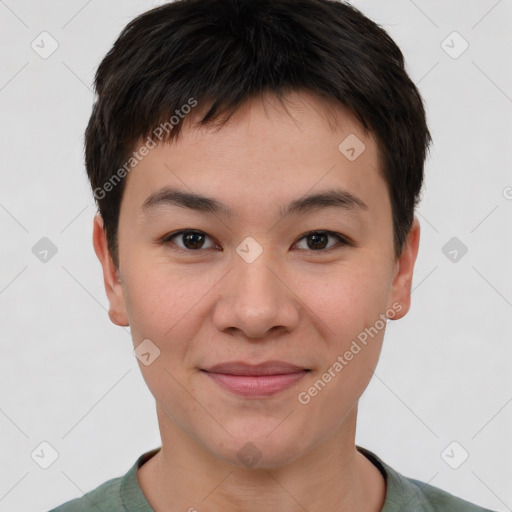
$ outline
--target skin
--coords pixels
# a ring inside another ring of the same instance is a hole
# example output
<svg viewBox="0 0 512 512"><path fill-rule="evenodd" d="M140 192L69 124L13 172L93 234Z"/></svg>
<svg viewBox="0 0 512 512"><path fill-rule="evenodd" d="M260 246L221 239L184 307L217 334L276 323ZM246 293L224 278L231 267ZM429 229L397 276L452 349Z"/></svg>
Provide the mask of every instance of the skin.
<svg viewBox="0 0 512 512"><path fill-rule="evenodd" d="M396 321L409 311L412 276L419 243L419 224L416 218L399 259L394 258L391 208L374 138L365 132L349 109L301 91L287 95L287 110L270 94L246 102L223 127L195 127L187 118L180 139L155 147L129 174L121 206L119 225L119 269L112 263L100 215L94 219L93 243L102 265L111 321L120 326L130 325L135 347L148 338L160 349L160 356L147 366L138 361L144 378L155 399L163 449L138 470L138 479L144 493L155 511L193 510L204 511L380 511L385 498L385 481L375 466L355 449L356 406L378 362L385 326L305 405L298 401L299 392L307 391L350 346L360 333L391 309ZM225 361L259 362L277 359L311 369L295 386L269 397L255 399L234 395L213 382L198 370ZM140 209L147 196L166 185L212 197L233 209L232 219L167 204L144 214ZM330 207L282 218L278 208L304 195L334 188L345 189L366 203L367 210L350 210ZM166 244L159 241L164 235L184 229L200 230L208 235L200 249L193 249L179 236ZM344 246L334 237L326 239L327 248L316 249L305 235L322 229L348 236L354 243ZM365 150L355 161L349 161L337 147L351 133L365 143ZM249 264L235 250L247 236L254 237L264 252ZM262 455L256 466L246 467L236 454L251 441Z"/></svg>

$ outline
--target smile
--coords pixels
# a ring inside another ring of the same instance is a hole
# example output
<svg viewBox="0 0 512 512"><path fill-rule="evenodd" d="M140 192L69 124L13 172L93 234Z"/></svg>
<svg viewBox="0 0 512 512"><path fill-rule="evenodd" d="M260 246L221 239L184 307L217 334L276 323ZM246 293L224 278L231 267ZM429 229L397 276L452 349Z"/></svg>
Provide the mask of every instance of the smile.
<svg viewBox="0 0 512 512"><path fill-rule="evenodd" d="M217 373L201 370L205 375L215 383L223 388L241 396L250 397L260 397L269 396L288 389L299 381L307 374L309 370L301 370L289 373L270 375L237 375L222 373Z"/></svg>

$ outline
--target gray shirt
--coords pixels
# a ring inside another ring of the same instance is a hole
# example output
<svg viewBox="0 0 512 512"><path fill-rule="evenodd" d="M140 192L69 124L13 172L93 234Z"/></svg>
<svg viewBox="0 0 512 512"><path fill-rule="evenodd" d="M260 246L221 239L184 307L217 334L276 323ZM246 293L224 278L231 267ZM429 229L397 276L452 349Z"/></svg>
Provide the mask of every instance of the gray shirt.
<svg viewBox="0 0 512 512"><path fill-rule="evenodd" d="M379 470L384 476L386 483L386 493L384 505L381 512L493 512L470 503L440 489L420 481L405 477L386 464L370 451L358 446L358 451L367 457ZM68 502L49 512L154 512L141 489L137 477L137 469L161 449L157 448L140 456L135 463L124 476L111 479L81 497Z"/></svg>

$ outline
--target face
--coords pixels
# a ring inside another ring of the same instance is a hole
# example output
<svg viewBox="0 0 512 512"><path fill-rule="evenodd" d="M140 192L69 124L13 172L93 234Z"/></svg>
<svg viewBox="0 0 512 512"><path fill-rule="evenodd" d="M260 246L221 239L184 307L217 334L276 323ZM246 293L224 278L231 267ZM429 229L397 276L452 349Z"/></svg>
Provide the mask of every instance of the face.
<svg viewBox="0 0 512 512"><path fill-rule="evenodd" d="M114 267L108 253L100 216L95 219L94 245L103 267L111 320L118 325L130 325L135 347L139 347L141 372L156 400L161 428L184 432L211 456L240 466L242 450L257 451L260 467L273 467L290 462L351 427L345 423L367 385L379 358L387 317L398 319L407 312L413 267L418 247L419 229L416 220L400 258L394 259L392 213L375 141L360 126L350 111L305 93L294 93L287 97L288 111L272 96L248 101L224 126L197 128L187 123L179 140L153 148L128 176L121 207L119 226L119 270ZM251 365L213 369L215 365L234 362ZM253 366L270 361L285 363L278 368ZM336 127L328 121L335 115ZM186 194L208 198L199 200Z"/></svg>

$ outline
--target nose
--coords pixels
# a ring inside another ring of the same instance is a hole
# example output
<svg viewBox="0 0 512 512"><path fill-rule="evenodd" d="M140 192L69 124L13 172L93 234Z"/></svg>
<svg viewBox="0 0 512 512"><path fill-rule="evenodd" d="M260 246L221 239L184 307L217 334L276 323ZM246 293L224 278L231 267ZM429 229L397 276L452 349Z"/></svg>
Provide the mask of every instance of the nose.
<svg viewBox="0 0 512 512"><path fill-rule="evenodd" d="M270 255L266 256L265 251L254 261L249 263L238 257L234 260L234 267L222 281L222 287L218 289L219 295L213 317L214 325L219 331L241 336L254 340L263 339L293 331L299 323L301 304L293 290L293 283L288 282L290 278L275 261Z"/></svg>

